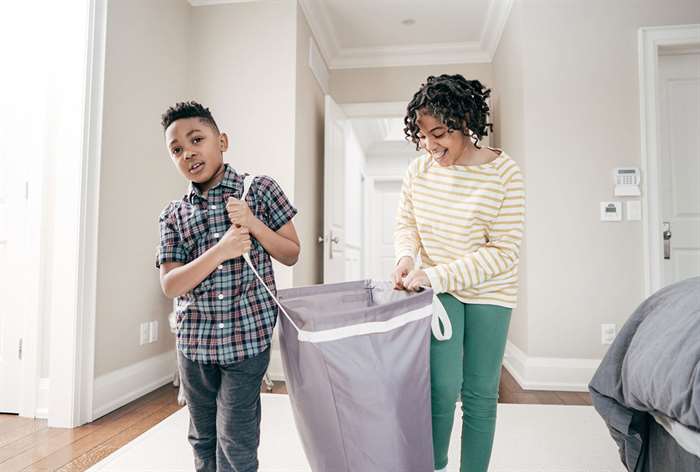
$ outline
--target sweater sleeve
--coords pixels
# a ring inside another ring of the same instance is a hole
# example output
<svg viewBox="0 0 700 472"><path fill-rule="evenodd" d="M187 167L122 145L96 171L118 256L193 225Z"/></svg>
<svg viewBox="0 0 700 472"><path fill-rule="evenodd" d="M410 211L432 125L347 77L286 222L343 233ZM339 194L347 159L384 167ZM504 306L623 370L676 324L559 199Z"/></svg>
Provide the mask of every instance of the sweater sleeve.
<svg viewBox="0 0 700 472"><path fill-rule="evenodd" d="M396 263L403 257L407 256L411 257L415 260L417 254L420 246L420 242L413 209L412 194L412 189L413 171L416 164L412 164L404 175L398 206L394 236L394 244Z"/></svg>
<svg viewBox="0 0 700 472"><path fill-rule="evenodd" d="M523 233L525 210L525 196L523 179L517 164L513 163L503 173L504 198L498 213L488 230L487 242L477 250L453 261L424 269L434 291L438 293L468 289L485 282L512 269L518 264L520 247Z"/></svg>

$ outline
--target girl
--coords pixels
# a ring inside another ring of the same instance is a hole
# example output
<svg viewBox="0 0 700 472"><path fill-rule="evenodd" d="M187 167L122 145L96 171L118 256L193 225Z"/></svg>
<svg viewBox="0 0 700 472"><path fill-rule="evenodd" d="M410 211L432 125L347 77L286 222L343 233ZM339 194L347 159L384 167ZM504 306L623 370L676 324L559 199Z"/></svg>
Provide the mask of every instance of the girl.
<svg viewBox="0 0 700 472"><path fill-rule="evenodd" d="M523 232L524 204L523 178L517 164L503 150L480 146L480 141L492 128L487 101L490 93L478 80L467 80L460 75L429 76L408 105L404 130L408 139L427 154L412 162L404 178L399 206L395 236L395 250L398 262L393 277L397 289L415 290L429 286L435 291L447 312L453 327L452 338L447 341L431 340L431 378L434 463L436 469L445 470L456 401L461 392L462 407L461 472L487 472L495 429L500 372L512 309L517 303L519 248ZM415 257L420 254L420 266L416 268Z"/></svg>

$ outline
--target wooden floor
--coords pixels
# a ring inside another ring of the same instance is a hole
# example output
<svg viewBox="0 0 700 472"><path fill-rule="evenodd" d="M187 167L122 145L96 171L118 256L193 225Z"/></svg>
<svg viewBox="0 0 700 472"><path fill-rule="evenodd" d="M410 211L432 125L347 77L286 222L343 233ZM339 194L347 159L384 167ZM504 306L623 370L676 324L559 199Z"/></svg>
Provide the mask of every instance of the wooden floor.
<svg viewBox="0 0 700 472"><path fill-rule="evenodd" d="M45 420L36 420L0 414L0 472L31 471L82 471L101 460L179 409L176 401L177 389L167 385L87 425L72 429L48 428ZM588 393L529 391L523 391L504 368L500 384L499 401L503 403L540 404L591 405ZM272 393L286 394L286 386L282 383L276 383Z"/></svg>

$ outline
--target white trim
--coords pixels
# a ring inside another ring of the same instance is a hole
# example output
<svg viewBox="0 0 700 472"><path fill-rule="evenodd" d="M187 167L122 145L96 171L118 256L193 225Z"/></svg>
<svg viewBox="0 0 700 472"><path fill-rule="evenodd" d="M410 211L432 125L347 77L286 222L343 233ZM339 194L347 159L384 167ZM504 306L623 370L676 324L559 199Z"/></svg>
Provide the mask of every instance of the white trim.
<svg viewBox="0 0 700 472"><path fill-rule="evenodd" d="M91 0L90 9L85 108L84 112L85 120L83 138L82 188L81 192L79 261L78 266L78 297L76 324L78 335L76 346L76 376L74 424L79 425L92 421L94 376L97 265L98 257L99 184L102 136L103 93L107 20L107 0Z"/></svg>
<svg viewBox="0 0 700 472"><path fill-rule="evenodd" d="M50 382L50 378L40 378L38 384L38 393L36 401L36 408L33 417L37 418L46 419L48 418L49 408Z"/></svg>
<svg viewBox="0 0 700 472"><path fill-rule="evenodd" d="M480 36L480 46L488 55L488 62L492 62L504 31L513 6L513 0L492 0L489 5L486 20Z"/></svg>
<svg viewBox="0 0 700 472"><path fill-rule="evenodd" d="M410 323L427 317L431 317L433 313L433 305L431 304L395 317L389 320L384 321L360 323L344 327L317 331L298 330L298 340L301 342L320 343L338 340L356 336L380 333L385 333L397 329Z"/></svg>
<svg viewBox="0 0 700 472"><path fill-rule="evenodd" d="M528 356L510 341L507 342L503 364L523 390L568 391L576 391L583 392L588 391L588 385L600 363L601 359L554 358L536 357Z"/></svg>
<svg viewBox="0 0 700 472"><path fill-rule="evenodd" d="M261 0L188 0L189 4L193 7L201 7L219 5L229 4L244 3L252 3Z"/></svg>
<svg viewBox="0 0 700 472"><path fill-rule="evenodd" d="M341 47L337 38L325 4L322 0L299 0L299 3L312 31L319 43L319 47L329 69L369 68L382 67L474 63L490 63L493 59L512 8L513 0L490 0L484 24L478 41L382 47L360 48L347 48Z"/></svg>
<svg viewBox="0 0 700 472"><path fill-rule="evenodd" d="M400 46L361 48L341 48L338 54L329 61L329 68L333 70L346 69L412 66L475 63L487 63L491 61L491 55L482 49L479 42L463 42L461 43L441 43Z"/></svg>
<svg viewBox="0 0 700 472"><path fill-rule="evenodd" d="M659 132L657 116L658 110L658 85L657 81L659 48L666 46L700 45L700 25L687 25L639 28L638 35L641 146L642 198L644 221L644 251L645 295L649 296L662 287L661 247L661 213L659 207L658 163L659 155Z"/></svg>
<svg viewBox="0 0 700 472"><path fill-rule="evenodd" d="M319 50L316 42L312 35L310 38L308 61L308 65L317 81L324 94L328 94L330 89L329 83L330 79L330 73L326 65L324 58Z"/></svg>
<svg viewBox="0 0 700 472"><path fill-rule="evenodd" d="M92 417L96 419L139 398L172 381L174 369L176 368L176 353L174 349L158 355L98 377L94 381L94 397Z"/></svg>
<svg viewBox="0 0 700 472"><path fill-rule="evenodd" d="M371 103L354 103L338 104L348 118L388 118L403 117L406 112L406 102L373 102Z"/></svg>

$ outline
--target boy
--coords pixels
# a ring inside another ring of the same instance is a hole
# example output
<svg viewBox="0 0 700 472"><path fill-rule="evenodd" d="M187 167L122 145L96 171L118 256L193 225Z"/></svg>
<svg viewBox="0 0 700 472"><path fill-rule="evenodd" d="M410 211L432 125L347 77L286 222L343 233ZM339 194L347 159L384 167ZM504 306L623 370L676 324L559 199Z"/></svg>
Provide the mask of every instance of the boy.
<svg viewBox="0 0 700 472"><path fill-rule="evenodd" d="M188 438L194 449L196 471L252 472L258 469L257 451L260 432L260 391L261 381L269 363L270 340L277 315L277 306L241 256L248 251L254 266L274 292L274 276L270 256L290 267L298 260L300 245L292 220L297 212L275 181L263 176L253 179L245 201L241 201L245 177L223 162L223 153L228 149L228 137L220 132L209 110L192 100L171 107L162 116L166 146L177 169L190 182L188 191L182 199L171 202L160 215L160 242L158 262L161 286L166 296L177 297L177 344L180 373L191 418Z"/></svg>

